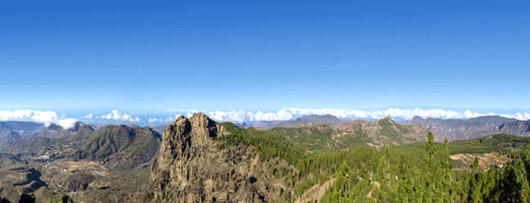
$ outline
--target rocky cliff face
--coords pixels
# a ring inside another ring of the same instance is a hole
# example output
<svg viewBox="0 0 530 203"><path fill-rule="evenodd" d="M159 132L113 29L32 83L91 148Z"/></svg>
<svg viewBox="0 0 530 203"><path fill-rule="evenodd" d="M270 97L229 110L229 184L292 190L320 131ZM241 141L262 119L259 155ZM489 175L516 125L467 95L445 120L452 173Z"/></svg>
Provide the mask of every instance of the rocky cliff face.
<svg viewBox="0 0 530 203"><path fill-rule="evenodd" d="M175 122L168 126L163 134L159 157L152 163L151 174L153 192L149 195L152 202L250 202L275 201L279 194L278 184L274 184L274 179L269 175L267 167L261 162L252 147L234 147L226 149L219 149L216 139L229 133L223 127L211 120L204 114L198 113L191 118L179 117Z"/></svg>
<svg viewBox="0 0 530 203"><path fill-rule="evenodd" d="M516 121L510 121L512 122L507 121L502 124L499 128L502 133L517 135L528 136L530 135L530 120L526 121L522 121L518 120Z"/></svg>

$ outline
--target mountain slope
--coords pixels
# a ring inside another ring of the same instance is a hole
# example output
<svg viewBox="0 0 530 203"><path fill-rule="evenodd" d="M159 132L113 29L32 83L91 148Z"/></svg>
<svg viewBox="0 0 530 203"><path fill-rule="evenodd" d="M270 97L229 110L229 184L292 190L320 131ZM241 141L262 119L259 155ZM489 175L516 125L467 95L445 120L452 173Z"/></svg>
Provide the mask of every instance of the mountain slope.
<svg viewBox="0 0 530 203"><path fill-rule="evenodd" d="M379 148L385 145L392 146L424 141L426 132L421 125L414 126L412 125L407 126L401 125L388 118L372 121L356 120L342 123L337 126L321 125L314 124L296 128L275 128L267 130L277 134L283 135L292 139L292 141L300 144L311 150L346 150L356 146L368 145L374 147Z"/></svg>
<svg viewBox="0 0 530 203"><path fill-rule="evenodd" d="M87 158L93 160L102 161L107 164L110 168L132 168L138 165L149 162L154 157L158 151L160 140L160 136L158 133L147 127L143 128L139 127L131 127L123 125L118 126L106 126L97 130L88 142L83 145L76 155L78 159L83 159Z"/></svg>
<svg viewBox="0 0 530 203"><path fill-rule="evenodd" d="M307 126L305 125L319 124L335 126L343 122L343 121L334 116L330 115L307 115L292 120L282 121L265 121L253 122L249 124L243 126L255 127L263 129L267 129L279 127L288 128L293 128Z"/></svg>

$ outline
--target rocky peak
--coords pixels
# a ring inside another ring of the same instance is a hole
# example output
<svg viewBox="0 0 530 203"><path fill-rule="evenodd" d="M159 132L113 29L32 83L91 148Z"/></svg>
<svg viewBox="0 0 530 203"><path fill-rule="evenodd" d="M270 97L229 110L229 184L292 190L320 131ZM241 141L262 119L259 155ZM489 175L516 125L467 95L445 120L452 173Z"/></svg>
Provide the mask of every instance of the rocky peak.
<svg viewBox="0 0 530 203"><path fill-rule="evenodd" d="M218 136L217 129L218 128L218 124L209 118L209 117L202 113L195 113L190 120L191 125L193 129L197 130L197 135L204 135L207 137L216 137Z"/></svg>
<svg viewBox="0 0 530 203"><path fill-rule="evenodd" d="M248 147L235 147L228 149L217 148L218 140L213 138L226 135L224 127L211 120L204 113L196 113L191 118L179 117L167 127L162 137L162 142L158 158L154 160L151 168L152 192L149 196L151 202L257 202L263 199L269 192L269 188L273 187L267 180L272 178L258 166L258 156ZM249 181L250 178L257 181Z"/></svg>
<svg viewBox="0 0 530 203"><path fill-rule="evenodd" d="M414 116L412 120L411 121L412 124L417 124L415 125L419 124L423 124L425 123L425 119L421 118L423 117L418 116Z"/></svg>
<svg viewBox="0 0 530 203"><path fill-rule="evenodd" d="M56 124L53 123L46 127L47 130L58 131L62 131L63 129L62 127Z"/></svg>
<svg viewBox="0 0 530 203"><path fill-rule="evenodd" d="M86 130L90 131L94 131L94 130L90 125L80 122L76 122L74 126L75 127L73 127L68 130L73 131Z"/></svg>
<svg viewBox="0 0 530 203"><path fill-rule="evenodd" d="M202 113L195 113L190 119L180 116L173 123L168 126L162 136L162 140L159 164L164 165L171 163L164 161L172 161L177 158L191 158L195 150L201 150L197 148L204 145L206 148L208 144L212 144L211 137L218 137L220 126L210 119L209 117ZM192 144L196 148L192 149Z"/></svg>

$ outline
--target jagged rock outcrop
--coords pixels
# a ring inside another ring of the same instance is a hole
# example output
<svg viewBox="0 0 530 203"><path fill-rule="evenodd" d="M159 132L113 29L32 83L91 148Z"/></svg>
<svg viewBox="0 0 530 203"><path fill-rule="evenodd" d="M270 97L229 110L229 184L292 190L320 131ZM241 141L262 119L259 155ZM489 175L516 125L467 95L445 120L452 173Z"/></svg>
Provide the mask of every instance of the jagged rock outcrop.
<svg viewBox="0 0 530 203"><path fill-rule="evenodd" d="M222 126L209 119L205 114L198 113L189 119L181 116L175 122L168 126L163 135L159 156L152 164L151 173L153 192L149 195L152 202L276 202L280 191L273 183L274 180L268 172L266 167L261 162L251 146L247 147L232 147L228 149L219 149L217 139L230 134Z"/></svg>

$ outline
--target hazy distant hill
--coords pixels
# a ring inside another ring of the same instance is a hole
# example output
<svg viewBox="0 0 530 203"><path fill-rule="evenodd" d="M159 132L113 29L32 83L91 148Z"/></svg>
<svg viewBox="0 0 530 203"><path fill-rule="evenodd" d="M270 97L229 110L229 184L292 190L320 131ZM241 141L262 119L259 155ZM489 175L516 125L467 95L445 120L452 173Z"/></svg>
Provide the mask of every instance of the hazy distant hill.
<svg viewBox="0 0 530 203"><path fill-rule="evenodd" d="M445 137L451 140L465 140L495 134L504 133L524 136L528 136L530 133L530 122L526 121L521 121L514 119L497 116L488 116L473 118L465 120L459 119L447 119L447 120L431 118L424 119L417 116L411 120L399 122L405 125L424 125L426 129L432 131L437 135L441 137Z"/></svg>
<svg viewBox="0 0 530 203"><path fill-rule="evenodd" d="M14 121L4 121L0 123L0 152L5 147L9 146L11 143L16 142L24 138L29 137L34 134L45 125L32 122Z"/></svg>
<svg viewBox="0 0 530 203"><path fill-rule="evenodd" d="M4 126L0 124L0 144L3 140L10 139L14 138L14 139L18 138L22 138L16 131L11 128Z"/></svg>
<svg viewBox="0 0 530 203"><path fill-rule="evenodd" d="M156 126L150 126L152 129L160 134L164 134L163 133L167 127L169 125L160 125Z"/></svg>
<svg viewBox="0 0 530 203"><path fill-rule="evenodd" d="M31 137L54 138L64 138L68 140L79 140L87 138L95 131L93 127L91 125L80 122L76 122L74 126L75 127L73 127L69 129L65 129L58 125L52 124L47 127L41 129L36 132Z"/></svg>
<svg viewBox="0 0 530 203"><path fill-rule="evenodd" d="M339 119L332 115L307 115L292 120L282 121L261 121L253 122L243 125L243 127L249 126L256 127L264 129L268 129L278 127L290 128L299 127L312 124L323 124L328 125L335 126L345 121Z"/></svg>
<svg viewBox="0 0 530 203"><path fill-rule="evenodd" d="M44 125L42 124L32 122L18 121L4 121L0 122L0 136L10 134L15 134L24 137L28 136L34 133L38 130L44 127Z"/></svg>

